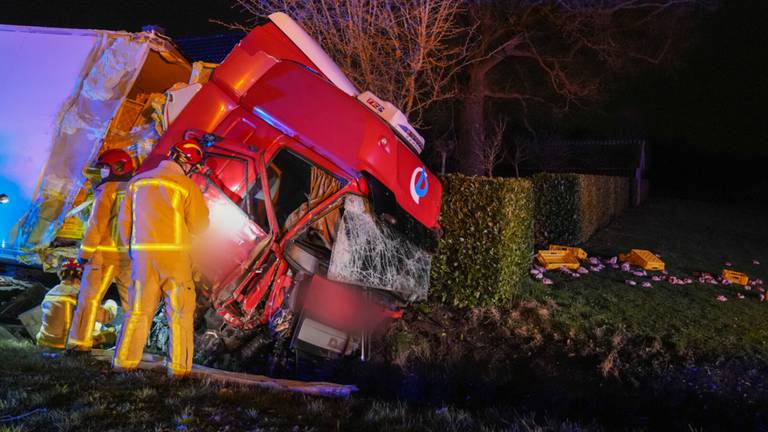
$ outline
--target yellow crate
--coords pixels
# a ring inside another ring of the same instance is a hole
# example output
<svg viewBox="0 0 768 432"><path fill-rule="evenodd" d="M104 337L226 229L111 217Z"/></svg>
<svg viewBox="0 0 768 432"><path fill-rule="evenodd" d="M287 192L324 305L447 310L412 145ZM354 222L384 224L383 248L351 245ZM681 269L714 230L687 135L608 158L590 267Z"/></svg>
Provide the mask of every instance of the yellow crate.
<svg viewBox="0 0 768 432"><path fill-rule="evenodd" d="M724 279L736 284L742 285L746 285L749 283L749 279L746 274L730 270L723 269L721 274Z"/></svg>
<svg viewBox="0 0 768 432"><path fill-rule="evenodd" d="M665 263L662 261L654 254L648 250L632 249L629 254L624 255L624 254L619 255L620 260L642 268L645 270L658 270L660 271L665 269Z"/></svg>
<svg viewBox="0 0 768 432"><path fill-rule="evenodd" d="M586 260L588 257L587 252L580 248L576 247L565 246L557 245L550 245L548 250L555 251L567 251L572 253L577 259L582 260Z"/></svg>
<svg viewBox="0 0 768 432"><path fill-rule="evenodd" d="M574 271L580 267L578 259L569 251L555 250L540 250L537 255L537 261L544 267L549 270L554 269L559 269L560 267L564 267Z"/></svg>

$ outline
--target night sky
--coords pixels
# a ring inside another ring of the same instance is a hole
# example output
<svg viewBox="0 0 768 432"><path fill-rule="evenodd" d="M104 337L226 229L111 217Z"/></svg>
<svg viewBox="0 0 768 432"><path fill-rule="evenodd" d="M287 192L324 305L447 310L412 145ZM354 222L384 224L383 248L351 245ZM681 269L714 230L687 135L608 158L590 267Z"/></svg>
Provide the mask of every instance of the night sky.
<svg viewBox="0 0 768 432"><path fill-rule="evenodd" d="M235 21L244 16L230 6L235 3L230 0L208 0L202 1L184 0L126 0L120 1L100 0L1 0L0 23L7 24L114 30L139 31L143 25L152 24L165 27L170 37L197 36L220 33L226 30L220 25L209 21L218 20L226 22Z"/></svg>
<svg viewBox="0 0 768 432"><path fill-rule="evenodd" d="M656 141L655 170L662 186L681 195L713 200L728 199L748 204L768 203L768 124L766 104L768 100L768 34L765 27L768 17L768 1L722 1L720 10L704 20L701 37L684 59L684 65L680 70L665 76L654 77L647 86L639 85L637 93L646 92L640 98L639 109L645 113L647 134Z"/></svg>
<svg viewBox="0 0 768 432"><path fill-rule="evenodd" d="M692 45L677 68L661 72L649 72L623 84L607 106L613 114L595 122L585 121L579 134L586 135L643 138L652 143L652 172L657 191L700 198L731 196L735 199L766 200L768 183L765 167L768 160L768 85L768 33L764 24L768 21L768 2L757 0L724 1L718 9L701 19L699 35L691 35ZM158 1L55 1L28 0L24 1L2 1L0 23L9 24L139 31L142 25L155 24L166 28L171 37L208 35L227 31L223 27L208 20L215 19L231 22L243 17L229 0L185 1L174 0Z"/></svg>
<svg viewBox="0 0 768 432"><path fill-rule="evenodd" d="M760 1L723 2L720 11L704 20L701 37L684 59L683 68L666 76L654 77L644 98L639 95L648 118L660 120L656 125L648 125L655 134L682 141L687 145L713 151L728 151L743 155L761 154L768 156L768 126L766 104L768 93L768 35L765 24L768 17L768 2ZM663 100L664 104L656 104L655 100Z"/></svg>

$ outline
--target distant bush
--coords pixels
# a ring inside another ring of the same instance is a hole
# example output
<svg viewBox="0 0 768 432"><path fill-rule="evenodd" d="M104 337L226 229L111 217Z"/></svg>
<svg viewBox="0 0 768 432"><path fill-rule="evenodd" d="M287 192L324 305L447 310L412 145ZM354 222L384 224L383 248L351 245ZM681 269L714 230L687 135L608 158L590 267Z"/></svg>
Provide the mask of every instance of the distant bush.
<svg viewBox="0 0 768 432"><path fill-rule="evenodd" d="M607 224L616 216L625 210L629 204L629 178L571 174L539 174L533 177L535 202L535 239L537 245L546 245L551 243L570 244L583 243L599 229Z"/></svg>
<svg viewBox="0 0 768 432"><path fill-rule="evenodd" d="M512 179L473 177L452 174L442 177L444 192L440 222L444 232L432 264L430 299L457 306L483 306L506 303L527 273L530 264L533 240L533 189L531 181L524 179Z"/></svg>

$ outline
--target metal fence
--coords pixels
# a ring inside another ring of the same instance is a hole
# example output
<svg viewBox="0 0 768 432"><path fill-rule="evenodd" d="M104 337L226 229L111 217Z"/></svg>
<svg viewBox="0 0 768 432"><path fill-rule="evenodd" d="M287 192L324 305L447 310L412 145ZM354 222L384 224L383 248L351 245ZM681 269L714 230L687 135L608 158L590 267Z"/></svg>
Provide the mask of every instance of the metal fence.
<svg viewBox="0 0 768 432"><path fill-rule="evenodd" d="M648 147L645 140L633 139L611 140L569 140L553 138L555 139L540 139L535 142L522 143L518 142L512 144L527 146L522 151L515 153L523 156L517 161L509 159L499 167L499 175L514 175L513 163L518 162L518 170L521 176L529 176L540 172L588 174L627 177L632 179L631 197L633 205L638 205L647 198L649 189L647 174Z"/></svg>

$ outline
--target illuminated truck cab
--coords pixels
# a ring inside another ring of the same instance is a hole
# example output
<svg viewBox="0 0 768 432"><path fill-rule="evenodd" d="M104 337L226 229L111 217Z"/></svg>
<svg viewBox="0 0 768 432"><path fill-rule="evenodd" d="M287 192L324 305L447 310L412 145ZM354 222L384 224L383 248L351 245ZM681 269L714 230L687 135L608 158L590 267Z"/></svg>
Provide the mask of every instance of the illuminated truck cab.
<svg viewBox="0 0 768 432"><path fill-rule="evenodd" d="M436 228L441 201L442 188L436 177L424 167L418 156L386 124L361 102L332 83L272 21L254 30L240 42L216 70L211 82L207 83L173 123L160 142L153 158L148 161L148 167L157 163L159 157L190 128L208 131L264 150L277 135L286 135L337 165L338 169L356 178L367 172L389 189L403 209L427 228Z"/></svg>
<svg viewBox="0 0 768 432"><path fill-rule="evenodd" d="M201 185L211 211L211 226L204 253L197 259L209 283L211 305L231 327L250 328L291 317L292 346L318 349L322 353L349 354L358 346L361 335L385 319L398 316L395 299L402 301L425 298L428 285L430 252L436 244L442 185L415 154L424 145L410 125L388 122L375 112L383 107L367 93L359 98L357 90L309 37L284 14L276 14L242 40L175 119L141 169L151 168L164 158L170 147L190 133L210 133L219 138L209 147L204 169L192 177Z"/></svg>

